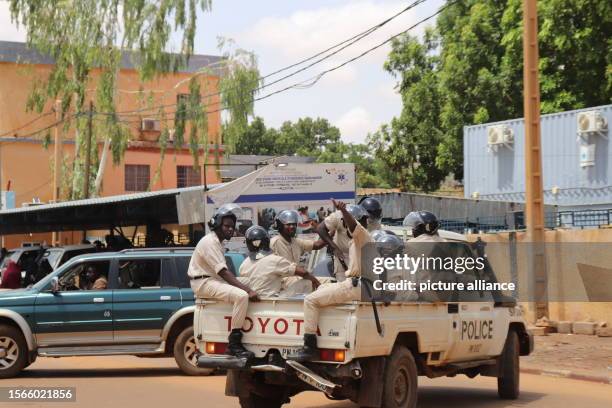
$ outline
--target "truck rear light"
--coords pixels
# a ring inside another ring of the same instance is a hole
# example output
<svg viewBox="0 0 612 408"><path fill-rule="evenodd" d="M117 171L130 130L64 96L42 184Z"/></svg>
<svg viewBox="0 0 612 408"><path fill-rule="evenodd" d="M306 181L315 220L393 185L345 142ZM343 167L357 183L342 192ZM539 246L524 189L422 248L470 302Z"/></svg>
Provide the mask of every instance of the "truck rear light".
<svg viewBox="0 0 612 408"><path fill-rule="evenodd" d="M345 360L345 350L337 349L320 349L320 360L323 361L344 362Z"/></svg>
<svg viewBox="0 0 612 408"><path fill-rule="evenodd" d="M205 350L206 354L225 354L227 347L227 343L215 342L206 342Z"/></svg>

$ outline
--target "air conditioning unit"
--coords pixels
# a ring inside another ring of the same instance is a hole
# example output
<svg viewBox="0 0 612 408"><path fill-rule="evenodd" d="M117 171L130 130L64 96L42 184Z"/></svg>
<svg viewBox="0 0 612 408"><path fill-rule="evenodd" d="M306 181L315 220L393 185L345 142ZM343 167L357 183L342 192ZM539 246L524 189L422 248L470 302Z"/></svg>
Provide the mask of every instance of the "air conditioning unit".
<svg viewBox="0 0 612 408"><path fill-rule="evenodd" d="M602 115L600 111L586 111L578 113L577 118L577 129L579 134L586 133L602 133L607 131L607 122L606 118Z"/></svg>
<svg viewBox="0 0 612 408"><path fill-rule="evenodd" d="M142 119L142 123L141 130L147 132L159 132L160 130L160 124L159 120L155 119L146 118Z"/></svg>
<svg viewBox="0 0 612 408"><path fill-rule="evenodd" d="M507 125L496 125L487 127L487 144L489 148L493 147L497 147L501 145L509 147L514 144L514 133L512 129Z"/></svg>

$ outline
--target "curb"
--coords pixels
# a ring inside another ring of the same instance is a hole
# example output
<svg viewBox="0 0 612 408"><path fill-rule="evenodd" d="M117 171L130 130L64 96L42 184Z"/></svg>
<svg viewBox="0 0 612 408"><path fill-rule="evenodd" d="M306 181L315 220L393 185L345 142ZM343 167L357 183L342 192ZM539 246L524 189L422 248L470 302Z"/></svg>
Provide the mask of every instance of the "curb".
<svg viewBox="0 0 612 408"><path fill-rule="evenodd" d="M520 367L520 372L529 374L533 374L546 376L571 379L605 384L612 385L612 377L604 376L598 376L578 373L567 370L545 369L540 369L528 367Z"/></svg>

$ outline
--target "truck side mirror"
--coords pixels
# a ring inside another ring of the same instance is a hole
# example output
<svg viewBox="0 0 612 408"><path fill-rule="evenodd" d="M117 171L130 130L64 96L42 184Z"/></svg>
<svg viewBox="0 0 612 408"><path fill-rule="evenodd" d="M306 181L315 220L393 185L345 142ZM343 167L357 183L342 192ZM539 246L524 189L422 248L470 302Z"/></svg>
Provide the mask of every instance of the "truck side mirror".
<svg viewBox="0 0 612 408"><path fill-rule="evenodd" d="M53 277L51 280L51 291L54 295L55 294L58 292L59 292L59 280L57 277Z"/></svg>

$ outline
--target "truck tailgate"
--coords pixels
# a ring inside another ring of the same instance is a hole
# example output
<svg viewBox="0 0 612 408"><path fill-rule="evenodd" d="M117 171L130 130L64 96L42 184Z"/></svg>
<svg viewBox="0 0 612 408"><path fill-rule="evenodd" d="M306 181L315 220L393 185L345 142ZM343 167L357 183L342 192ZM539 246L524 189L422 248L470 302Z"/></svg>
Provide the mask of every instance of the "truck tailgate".
<svg viewBox="0 0 612 408"><path fill-rule="evenodd" d="M269 350L276 349L285 357L290 352L302 346L304 329L303 300L276 299L250 303L243 329L244 333L243 340L245 347L254 353L256 357L264 357ZM354 337L356 324L355 313L355 306L348 304L328 307L321 311L319 322L318 344L319 348L328 349L350 349L350 339ZM232 305L224 302L197 300L194 327L195 333L198 338L198 346L201 352L205 353L205 342L212 342L226 343L230 329Z"/></svg>

